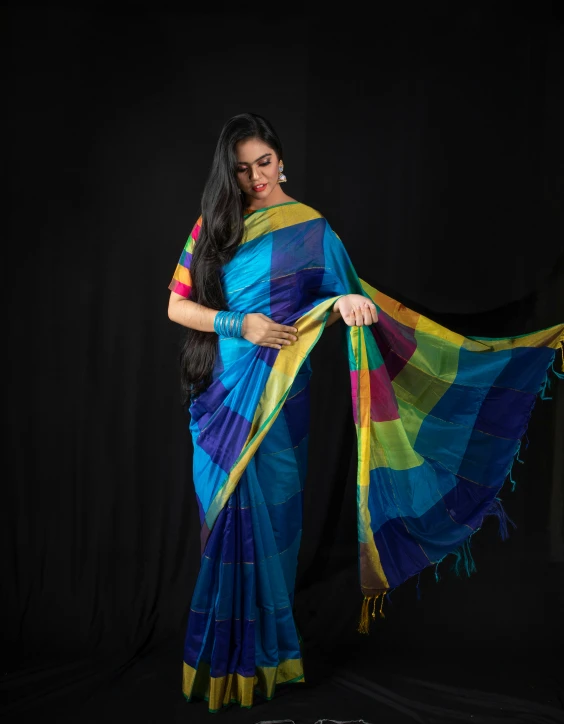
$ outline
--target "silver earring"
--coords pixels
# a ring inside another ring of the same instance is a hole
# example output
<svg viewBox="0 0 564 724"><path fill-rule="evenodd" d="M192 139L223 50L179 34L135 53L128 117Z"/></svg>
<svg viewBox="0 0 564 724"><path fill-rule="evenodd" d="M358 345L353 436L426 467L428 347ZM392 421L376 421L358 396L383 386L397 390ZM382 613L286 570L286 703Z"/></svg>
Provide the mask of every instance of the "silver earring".
<svg viewBox="0 0 564 724"><path fill-rule="evenodd" d="M279 174L278 181L279 183L283 183L287 181L287 177L285 176L283 172L284 166L282 162L280 162L279 165Z"/></svg>

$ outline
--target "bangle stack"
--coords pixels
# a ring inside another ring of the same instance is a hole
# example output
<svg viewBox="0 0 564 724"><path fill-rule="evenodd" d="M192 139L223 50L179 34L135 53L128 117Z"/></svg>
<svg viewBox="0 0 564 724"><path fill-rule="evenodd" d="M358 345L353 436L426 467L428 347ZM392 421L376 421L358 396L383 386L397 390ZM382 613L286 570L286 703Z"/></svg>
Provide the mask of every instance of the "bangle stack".
<svg viewBox="0 0 564 724"><path fill-rule="evenodd" d="M218 311L214 320L214 330L219 336L226 337L241 337L243 322L246 315L242 312L238 312Z"/></svg>

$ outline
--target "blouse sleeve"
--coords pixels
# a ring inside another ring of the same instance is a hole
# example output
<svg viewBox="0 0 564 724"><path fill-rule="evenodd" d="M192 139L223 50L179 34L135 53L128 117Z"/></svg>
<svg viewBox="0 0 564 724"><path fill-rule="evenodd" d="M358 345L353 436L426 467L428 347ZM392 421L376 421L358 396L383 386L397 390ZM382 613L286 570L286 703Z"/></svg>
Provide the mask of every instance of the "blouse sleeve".
<svg viewBox="0 0 564 724"><path fill-rule="evenodd" d="M172 279L168 287L169 290L174 292L187 299L190 297L192 282L190 271L192 256L194 245L198 238L200 232L202 221L202 217L200 216L193 228L187 240L177 265Z"/></svg>

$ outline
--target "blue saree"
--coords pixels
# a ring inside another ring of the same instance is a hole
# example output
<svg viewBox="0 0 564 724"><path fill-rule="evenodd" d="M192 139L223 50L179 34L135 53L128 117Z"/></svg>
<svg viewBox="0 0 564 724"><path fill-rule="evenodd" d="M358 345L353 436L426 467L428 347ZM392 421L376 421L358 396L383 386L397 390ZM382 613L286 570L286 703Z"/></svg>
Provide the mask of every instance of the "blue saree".
<svg viewBox="0 0 564 724"><path fill-rule="evenodd" d="M487 515L504 516L497 495L510 471L537 396L544 391L550 371L561 377L554 367L556 350L564 344L564 325L513 338L481 339L458 335L375 290L359 278L340 239L317 211L297 201L255 211L245 217L245 235L234 258L222 269L222 283L229 310L262 313L279 323L298 327L298 342L281 350L256 346L242 338L220 338L212 384L190 404L190 429L194 446L193 471L201 522L202 559L189 614L184 657L183 691L186 698L206 698L211 712L233 702L250 708L256 693L271 699L278 684L303 681L300 639L292 614L296 568L301 535L303 488L307 470L310 356L337 298L348 293L362 294L376 302L379 318L375 326L347 328L351 391L358 444L358 526L360 587L364 597L359 631L368 630L370 607L382 606L386 592L452 553L459 557ZM190 262L202 220L197 222L185 246L169 288L188 299L191 289Z"/></svg>

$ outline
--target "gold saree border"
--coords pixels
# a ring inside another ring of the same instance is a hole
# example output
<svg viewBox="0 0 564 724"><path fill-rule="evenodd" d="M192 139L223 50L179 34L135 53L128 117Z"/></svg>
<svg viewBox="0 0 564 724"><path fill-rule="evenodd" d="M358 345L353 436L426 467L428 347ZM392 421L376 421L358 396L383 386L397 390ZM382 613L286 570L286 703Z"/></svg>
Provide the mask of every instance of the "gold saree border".
<svg viewBox="0 0 564 724"><path fill-rule="evenodd" d="M288 205L283 204L256 211L245 218L245 230L241 244L247 243L266 234L313 220L323 218L321 214L316 210L300 202L296 202Z"/></svg>
<svg viewBox="0 0 564 724"><path fill-rule="evenodd" d="M183 693L188 702L195 698L207 700L210 712L215 713L231 703L238 703L241 707L248 708L252 707L255 693L269 699L273 698L277 685L288 683L300 683L304 682L303 662L300 658L281 661L276 667L256 667L254 676L246 677L239 674L230 674L220 677L210 677L210 664L201 662L197 669L185 663L183 665Z"/></svg>
<svg viewBox="0 0 564 724"><path fill-rule="evenodd" d="M371 441L374 437L374 426L370 420L370 410L371 398L370 389L371 381L368 373L368 359L365 332L363 328L353 326L348 328L350 342L355 360L355 366L358 373L357 380L358 387L356 391L358 421L356 425L358 457L357 476L357 496L360 579L361 590L365 596L370 595L376 590L389 589L389 584L381 563L380 556L370 528L371 518L368 503L370 480Z"/></svg>
<svg viewBox="0 0 564 724"><path fill-rule="evenodd" d="M475 337L477 338L466 337L451 330L412 310L401 303L376 289L364 280L360 279L363 288L370 296L378 307L395 320L412 329L441 338L444 343L448 342L467 350L479 352L498 351L522 347L540 347L545 346L557 350L564 342L564 325L560 324L541 330L516 336L497 338Z"/></svg>

